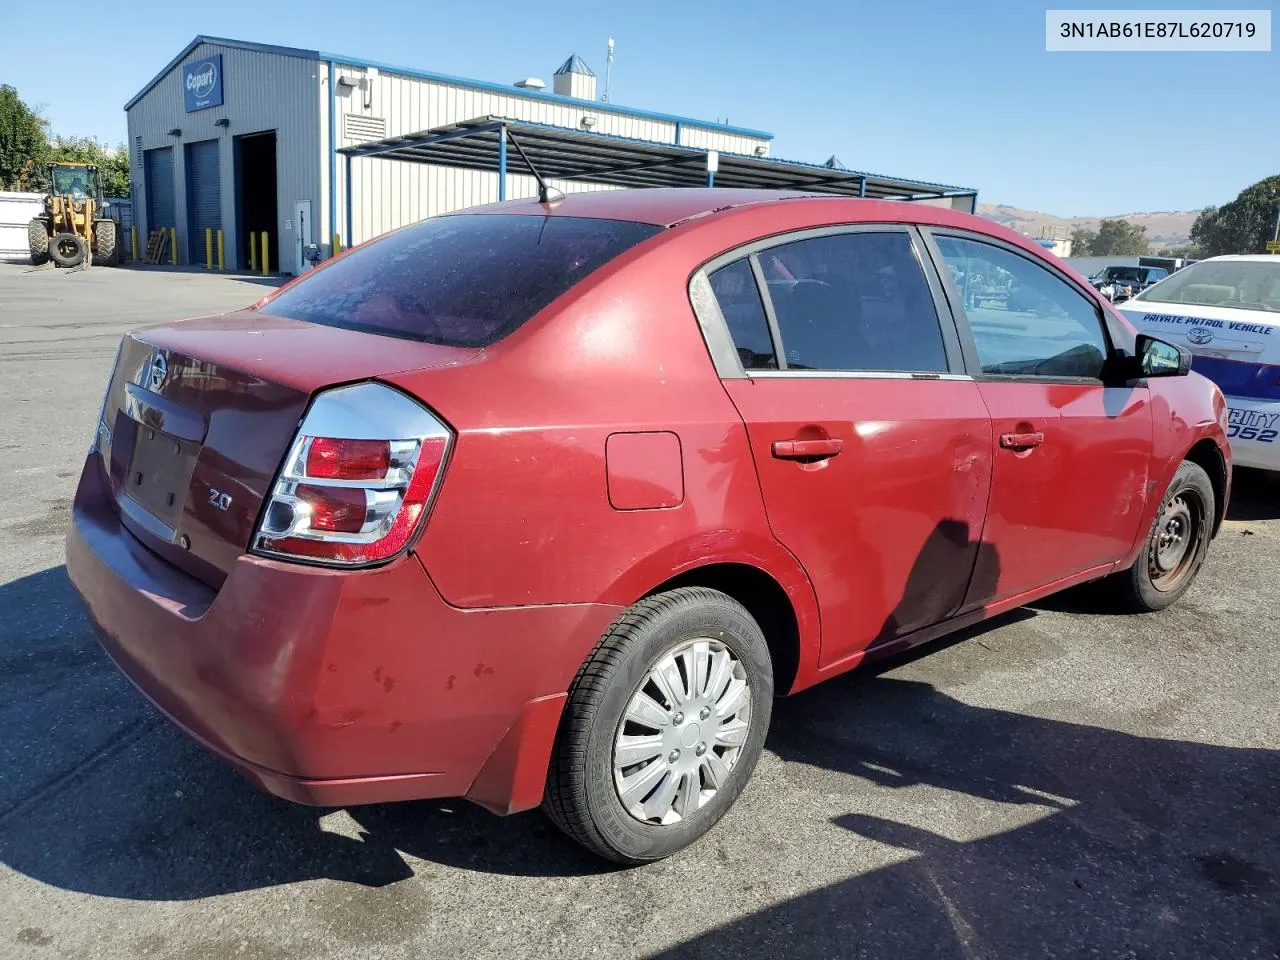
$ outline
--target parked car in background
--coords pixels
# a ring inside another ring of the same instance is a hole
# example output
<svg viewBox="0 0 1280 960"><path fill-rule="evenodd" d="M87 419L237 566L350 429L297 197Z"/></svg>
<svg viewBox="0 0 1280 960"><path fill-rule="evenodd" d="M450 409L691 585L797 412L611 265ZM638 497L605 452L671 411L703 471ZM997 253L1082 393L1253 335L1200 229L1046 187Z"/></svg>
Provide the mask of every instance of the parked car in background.
<svg viewBox="0 0 1280 960"><path fill-rule="evenodd" d="M1226 395L1229 411L1228 431L1236 464L1280 472L1280 255L1223 256L1197 262L1136 297L1120 309L1138 330L1177 342L1193 352L1193 368L1216 382Z"/></svg>
<svg viewBox="0 0 1280 960"><path fill-rule="evenodd" d="M1169 276L1169 271L1162 267L1146 266L1123 266L1111 265L1089 278L1090 282L1099 293L1113 303L1124 301L1150 286Z"/></svg>
<svg viewBox="0 0 1280 960"><path fill-rule="evenodd" d="M564 831L601 855L626 864L657 860L698 839L732 806L764 746L774 698L1079 583L1106 578L1118 599L1147 612L1171 605L1196 578L1225 510L1231 473L1223 397L1176 344L1137 333L1094 291L1027 239L974 216L917 204L714 189L622 191L508 203L418 222L332 259L248 310L135 331L123 339L79 484L67 546L67 568L114 662L179 726L270 792L325 806L462 795L501 814L542 806Z"/></svg>

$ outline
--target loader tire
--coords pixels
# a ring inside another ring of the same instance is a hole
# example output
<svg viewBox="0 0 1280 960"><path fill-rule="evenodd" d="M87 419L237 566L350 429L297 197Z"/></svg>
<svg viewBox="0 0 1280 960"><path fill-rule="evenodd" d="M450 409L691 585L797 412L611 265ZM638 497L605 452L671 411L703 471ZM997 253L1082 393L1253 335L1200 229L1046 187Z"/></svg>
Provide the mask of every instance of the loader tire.
<svg viewBox="0 0 1280 960"><path fill-rule="evenodd" d="M41 265L49 260L49 237L47 225L44 220L37 218L31 220L28 225L28 236L31 261L33 265Z"/></svg>
<svg viewBox="0 0 1280 960"><path fill-rule="evenodd" d="M117 224L113 220L105 219L95 221L95 244L94 263L113 266L118 265L120 252L118 244Z"/></svg>
<svg viewBox="0 0 1280 960"><path fill-rule="evenodd" d="M85 261L88 251L88 247L85 241L80 235L65 232L56 234L50 242L49 252L55 263L59 266L67 268L78 266Z"/></svg>

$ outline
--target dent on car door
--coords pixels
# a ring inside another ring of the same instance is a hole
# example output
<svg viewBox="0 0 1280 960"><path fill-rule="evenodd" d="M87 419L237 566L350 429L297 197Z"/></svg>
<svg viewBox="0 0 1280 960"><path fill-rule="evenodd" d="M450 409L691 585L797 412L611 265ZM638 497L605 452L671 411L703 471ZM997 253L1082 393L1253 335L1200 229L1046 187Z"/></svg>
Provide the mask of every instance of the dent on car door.
<svg viewBox="0 0 1280 960"><path fill-rule="evenodd" d="M1147 388L1105 381L1112 344L1097 303L1049 265L1000 242L974 235L925 231L944 269L945 282L956 309L967 360L992 418L995 442L991 498L984 537L1002 563L995 596L969 595L965 608L1015 596L1087 570L1103 570L1126 555L1138 534L1152 452L1151 410Z"/></svg>
<svg viewBox="0 0 1280 960"><path fill-rule="evenodd" d="M727 344L716 355L725 388L745 421L773 533L803 564L815 588L822 617L821 667L838 665L875 643L888 641L951 616L962 604L978 554L990 479L991 441L989 418L973 381L955 372L961 361L953 321L935 308L942 289L923 261L913 230L888 226L809 233L741 251L707 265L704 293Z"/></svg>

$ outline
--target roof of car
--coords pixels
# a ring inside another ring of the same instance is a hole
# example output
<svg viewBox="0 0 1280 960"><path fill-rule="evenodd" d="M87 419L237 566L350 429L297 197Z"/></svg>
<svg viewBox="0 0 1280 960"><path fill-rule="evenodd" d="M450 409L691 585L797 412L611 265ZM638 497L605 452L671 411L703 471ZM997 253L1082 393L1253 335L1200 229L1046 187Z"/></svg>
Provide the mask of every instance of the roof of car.
<svg viewBox="0 0 1280 960"><path fill-rule="evenodd" d="M710 214L749 206L793 200L855 205L873 217L884 214L871 212L873 207L893 210L893 219L910 219L902 215L903 206L917 206L894 200L871 200L783 190L719 188L646 188L569 194L550 205L543 205L533 198L487 205L458 212L473 213L526 213L621 220L667 226ZM954 211L920 204L918 219L929 222L948 222Z"/></svg>
<svg viewBox="0 0 1280 960"><path fill-rule="evenodd" d="M1247 255L1224 255L1208 258L1215 262L1224 261L1270 262L1280 266L1280 256L1273 254L1249 254Z"/></svg>

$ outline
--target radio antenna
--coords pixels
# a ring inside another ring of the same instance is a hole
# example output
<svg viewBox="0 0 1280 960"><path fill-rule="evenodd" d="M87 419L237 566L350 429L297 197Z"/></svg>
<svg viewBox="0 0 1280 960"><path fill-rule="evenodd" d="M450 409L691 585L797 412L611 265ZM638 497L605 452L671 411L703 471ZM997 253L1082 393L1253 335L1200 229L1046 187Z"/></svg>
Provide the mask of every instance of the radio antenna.
<svg viewBox="0 0 1280 960"><path fill-rule="evenodd" d="M609 102L610 98L609 91L610 87L611 69L614 58L615 40L610 36L607 42L607 47L606 72L603 95L600 99L604 102Z"/></svg>

